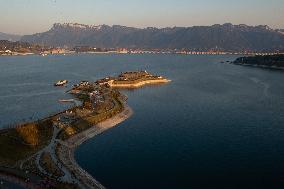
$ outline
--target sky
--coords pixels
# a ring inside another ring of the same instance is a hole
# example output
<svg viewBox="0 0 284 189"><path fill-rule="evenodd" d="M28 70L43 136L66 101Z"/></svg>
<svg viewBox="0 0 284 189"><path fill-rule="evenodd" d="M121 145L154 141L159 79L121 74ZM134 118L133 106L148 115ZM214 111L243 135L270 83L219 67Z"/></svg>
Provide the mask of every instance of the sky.
<svg viewBox="0 0 284 189"><path fill-rule="evenodd" d="M64 23L69 22L96 25L104 24L111 25L122 25L142 28L147 27L164 27L183 26L206 25L221 24L226 23L256 25L268 25L273 28L284 28L284 0L0 0L0 32L16 34L29 34L46 31L50 29L54 23Z"/></svg>

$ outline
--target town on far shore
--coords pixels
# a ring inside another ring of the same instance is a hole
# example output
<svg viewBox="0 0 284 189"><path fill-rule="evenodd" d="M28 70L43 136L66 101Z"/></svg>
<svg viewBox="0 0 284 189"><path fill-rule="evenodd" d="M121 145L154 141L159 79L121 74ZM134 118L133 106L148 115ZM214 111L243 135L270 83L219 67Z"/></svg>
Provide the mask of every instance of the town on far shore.
<svg viewBox="0 0 284 189"><path fill-rule="evenodd" d="M130 48L123 48L125 47L118 48L104 48L92 46L80 46L70 47L66 46L62 47L53 47L49 46L39 45L30 44L26 42L13 42L6 40L0 40L0 56L4 56L27 55L39 55L43 56L52 55L62 55L83 53L96 54L170 54L193 55L227 55L225 54L232 55L267 55L284 54L284 52L277 51L263 52L258 52L246 50L240 52L236 52L224 51L221 49L216 48L214 49L187 49L183 48L179 49L162 49L156 48L152 49Z"/></svg>

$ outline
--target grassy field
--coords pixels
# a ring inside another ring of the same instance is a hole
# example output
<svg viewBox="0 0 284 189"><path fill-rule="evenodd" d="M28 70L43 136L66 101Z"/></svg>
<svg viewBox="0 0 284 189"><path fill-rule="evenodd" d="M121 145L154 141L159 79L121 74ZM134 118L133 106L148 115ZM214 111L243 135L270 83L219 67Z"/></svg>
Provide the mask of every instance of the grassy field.
<svg viewBox="0 0 284 189"><path fill-rule="evenodd" d="M26 158L32 155L41 149L48 144L52 136L53 130L51 118L34 123L28 123L23 125L16 128L10 129L0 133L0 166L13 166L18 161Z"/></svg>
<svg viewBox="0 0 284 189"><path fill-rule="evenodd" d="M51 155L49 153L45 152L44 152L41 157L40 165L41 163L41 165L47 172L52 174L55 178L59 177L64 176L64 174L57 166L52 160Z"/></svg>
<svg viewBox="0 0 284 189"><path fill-rule="evenodd" d="M114 107L110 110L105 111L98 113L95 112L87 116L79 118L76 122L69 124L71 125L67 127L62 130L58 138L63 139L61 140L66 140L76 134L88 129L96 124L105 120L112 117L113 116L122 111L123 107L123 105L119 99L118 100L119 97L115 94L112 95L112 100L114 104Z"/></svg>

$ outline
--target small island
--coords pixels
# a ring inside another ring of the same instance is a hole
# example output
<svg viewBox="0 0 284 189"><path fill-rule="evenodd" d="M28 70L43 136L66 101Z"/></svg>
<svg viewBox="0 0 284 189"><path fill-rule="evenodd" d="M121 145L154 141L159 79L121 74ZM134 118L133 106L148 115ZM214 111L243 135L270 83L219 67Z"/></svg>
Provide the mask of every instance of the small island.
<svg viewBox="0 0 284 189"><path fill-rule="evenodd" d="M248 57L241 57L232 62L233 64L249 66L254 66L266 68L277 69L284 69L284 54L278 54L274 55L260 55Z"/></svg>
<svg viewBox="0 0 284 189"><path fill-rule="evenodd" d="M133 72L125 72L116 77L106 77L95 82L83 81L75 85L67 92L73 95L76 100L80 101L80 105L76 105L69 109L43 119L28 123L23 123L0 131L0 180L13 183L25 188L53 188L57 189L98 188L104 188L101 184L90 175L77 164L74 158L74 150L81 144L87 140L111 128L129 118L133 113L132 109L126 103L127 97L118 90L120 88L134 88L141 87L147 84L154 84L165 83L171 81L159 76L150 75L147 71L135 71Z"/></svg>

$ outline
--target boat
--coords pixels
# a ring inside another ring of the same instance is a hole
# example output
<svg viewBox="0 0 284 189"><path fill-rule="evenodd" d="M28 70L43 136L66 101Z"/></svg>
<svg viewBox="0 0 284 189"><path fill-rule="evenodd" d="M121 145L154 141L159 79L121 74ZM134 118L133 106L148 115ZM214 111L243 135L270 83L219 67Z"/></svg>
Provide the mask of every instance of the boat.
<svg viewBox="0 0 284 189"><path fill-rule="evenodd" d="M60 80L53 85L55 86L64 86L69 82L66 80Z"/></svg>

